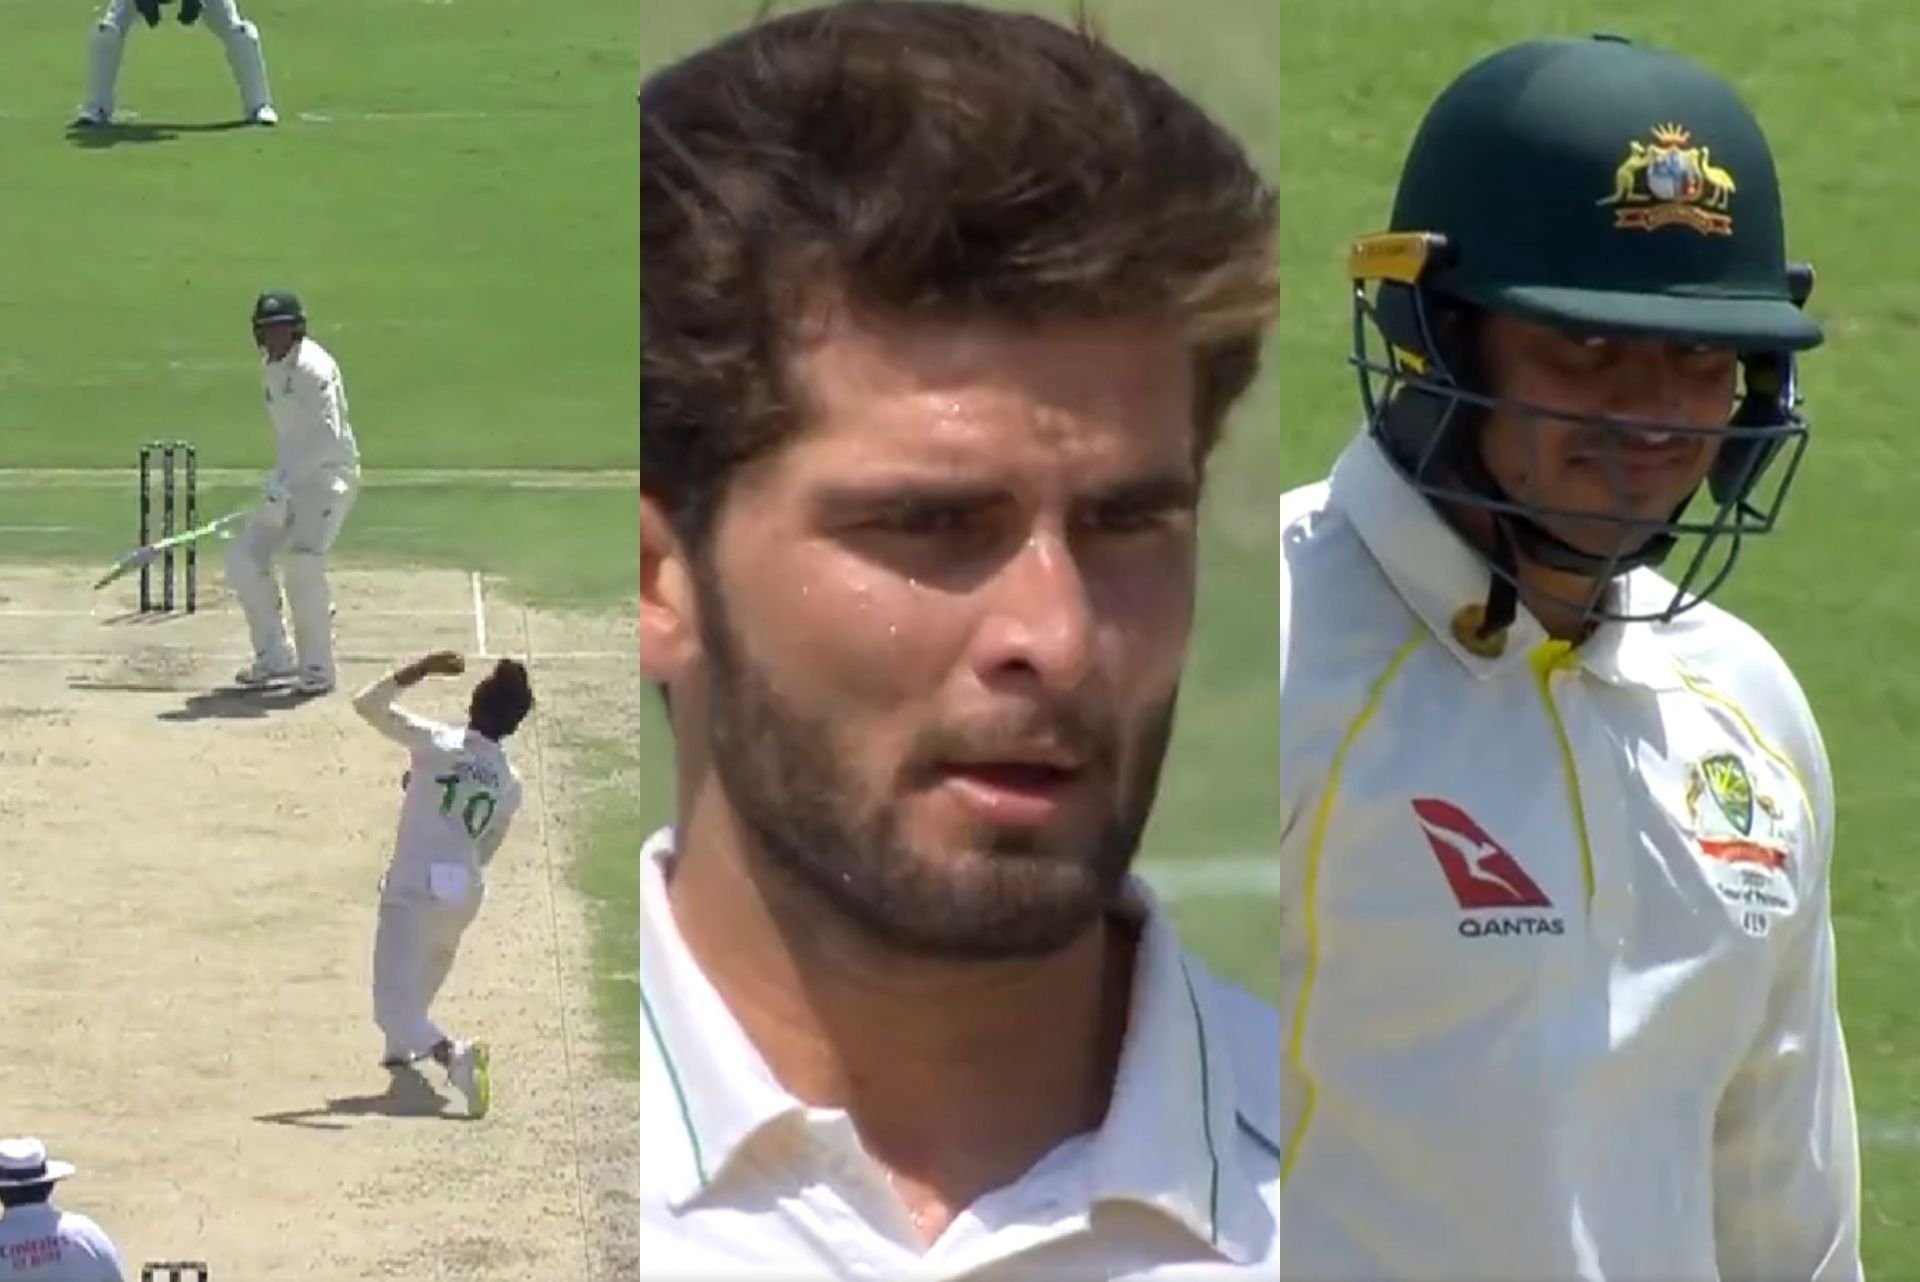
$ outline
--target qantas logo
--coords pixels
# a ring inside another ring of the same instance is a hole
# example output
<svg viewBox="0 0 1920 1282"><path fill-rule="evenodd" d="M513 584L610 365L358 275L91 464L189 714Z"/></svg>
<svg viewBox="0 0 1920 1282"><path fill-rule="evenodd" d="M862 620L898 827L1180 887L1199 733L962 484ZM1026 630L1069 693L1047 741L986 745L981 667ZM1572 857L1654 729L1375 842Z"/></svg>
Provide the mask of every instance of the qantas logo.
<svg viewBox="0 0 1920 1282"><path fill-rule="evenodd" d="M1468 815L1448 802L1432 798L1413 800L1413 807L1458 902L1463 909L1551 907L1551 902L1511 855L1490 838Z"/></svg>
<svg viewBox="0 0 1920 1282"><path fill-rule="evenodd" d="M1552 901L1509 852L1492 839L1472 818L1452 803L1434 798L1420 798L1411 802L1419 823L1460 908L1469 912L1485 910L1552 909ZM1564 925L1559 917L1528 916L1492 919L1462 918L1459 933L1467 936L1563 933Z"/></svg>

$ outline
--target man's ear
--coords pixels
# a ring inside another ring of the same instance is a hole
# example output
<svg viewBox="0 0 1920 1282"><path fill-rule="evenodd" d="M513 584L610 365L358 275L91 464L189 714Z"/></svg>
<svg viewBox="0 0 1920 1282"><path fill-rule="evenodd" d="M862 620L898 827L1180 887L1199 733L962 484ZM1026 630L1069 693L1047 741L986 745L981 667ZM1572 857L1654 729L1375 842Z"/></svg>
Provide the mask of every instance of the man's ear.
<svg viewBox="0 0 1920 1282"><path fill-rule="evenodd" d="M653 499L643 494L640 500L640 653L642 674L649 683L669 687L700 657L700 629L690 554L678 536L664 509Z"/></svg>

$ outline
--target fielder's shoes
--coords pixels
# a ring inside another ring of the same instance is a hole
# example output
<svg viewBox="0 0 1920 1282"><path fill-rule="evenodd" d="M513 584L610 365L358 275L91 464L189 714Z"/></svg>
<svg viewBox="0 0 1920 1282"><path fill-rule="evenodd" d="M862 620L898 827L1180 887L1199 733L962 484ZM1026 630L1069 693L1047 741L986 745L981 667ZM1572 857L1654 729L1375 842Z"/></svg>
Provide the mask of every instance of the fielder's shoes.
<svg viewBox="0 0 1920 1282"><path fill-rule="evenodd" d="M251 688L264 687L293 678L297 672L291 660L279 660L269 657L255 659L253 663L237 672L234 679L239 686Z"/></svg>
<svg viewBox="0 0 1920 1282"><path fill-rule="evenodd" d="M278 124L279 118L277 111L270 105L265 105L257 108L248 113L247 124L264 127L272 127Z"/></svg>
<svg viewBox="0 0 1920 1282"><path fill-rule="evenodd" d="M109 111L98 108L84 108L77 115L72 123L73 127L80 128L104 127L111 124L112 117Z"/></svg>
<svg viewBox="0 0 1920 1282"><path fill-rule="evenodd" d="M302 695L317 696L331 693L335 688L335 679L330 673L318 668L307 668L302 670L296 683L296 691Z"/></svg>
<svg viewBox="0 0 1920 1282"><path fill-rule="evenodd" d="M456 1044L448 1063L448 1081L466 1097L470 1116L474 1118L484 1117L490 1106L491 1091L490 1068L490 1050L483 1041L463 1041Z"/></svg>

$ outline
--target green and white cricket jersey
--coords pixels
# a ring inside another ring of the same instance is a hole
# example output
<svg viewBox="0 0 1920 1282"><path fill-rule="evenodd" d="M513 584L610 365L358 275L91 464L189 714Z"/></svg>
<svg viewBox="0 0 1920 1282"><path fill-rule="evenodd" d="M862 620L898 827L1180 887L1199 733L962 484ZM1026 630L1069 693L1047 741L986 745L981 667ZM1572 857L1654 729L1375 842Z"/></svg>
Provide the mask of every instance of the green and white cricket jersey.
<svg viewBox="0 0 1920 1282"><path fill-rule="evenodd" d="M399 685L390 674L366 687L355 697L354 708L370 725L409 751L407 778L386 886L388 895L428 896L461 903L467 896L461 881L476 887L485 867L504 840L523 799L523 786L501 745L468 728L432 721L394 705Z"/></svg>
<svg viewBox="0 0 1920 1282"><path fill-rule="evenodd" d="M783 1088L691 956L677 929L665 888L673 834L663 830L642 854L641 1270L653 1282L844 1279L993 1282L1102 1278L1158 1282L1278 1278L1278 1027L1273 1010L1213 976L1178 943L1172 925L1141 883L1132 884L1126 909L1142 921L1128 1029L1107 1117L1100 1129L1060 1144L1011 1185L992 1191L962 1213L930 1249L920 1249L904 1206L843 1110L806 1107Z"/></svg>
<svg viewBox="0 0 1920 1282"><path fill-rule="evenodd" d="M285 487L295 490L330 471L358 474L358 445L350 422L348 398L337 362L317 341L309 337L299 340L282 360L262 363L262 384L265 403L276 437L277 471Z"/></svg>
<svg viewBox="0 0 1920 1282"><path fill-rule="evenodd" d="M1468 609L1488 596L1488 570L1365 434L1341 455L1328 481L1283 496L1281 607L1282 968L1285 1276L1300 1282L1585 1279L1693 1282L1786 1277L1834 1282L1860 1278L1857 1124L1835 994L1835 946L1828 908L1835 805L1827 755L1803 693L1780 657L1752 628L1708 603L1665 623L1606 624L1578 647L1554 640L1524 610L1497 653L1476 653ZM1629 612L1659 611L1673 588L1649 569L1617 582Z"/></svg>

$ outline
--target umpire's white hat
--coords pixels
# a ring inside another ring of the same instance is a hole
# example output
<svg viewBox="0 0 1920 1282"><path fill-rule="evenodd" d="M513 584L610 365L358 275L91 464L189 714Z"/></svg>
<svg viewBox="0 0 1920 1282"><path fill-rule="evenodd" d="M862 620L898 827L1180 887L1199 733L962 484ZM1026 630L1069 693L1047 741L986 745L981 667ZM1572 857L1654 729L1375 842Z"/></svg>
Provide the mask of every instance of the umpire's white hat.
<svg viewBox="0 0 1920 1282"><path fill-rule="evenodd" d="M38 1138L22 1137L0 1140L0 1187L21 1187L52 1183L74 1175L75 1167L67 1162L49 1159L44 1145Z"/></svg>

